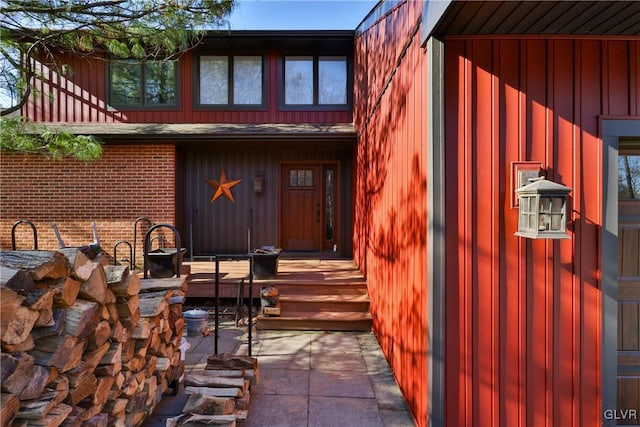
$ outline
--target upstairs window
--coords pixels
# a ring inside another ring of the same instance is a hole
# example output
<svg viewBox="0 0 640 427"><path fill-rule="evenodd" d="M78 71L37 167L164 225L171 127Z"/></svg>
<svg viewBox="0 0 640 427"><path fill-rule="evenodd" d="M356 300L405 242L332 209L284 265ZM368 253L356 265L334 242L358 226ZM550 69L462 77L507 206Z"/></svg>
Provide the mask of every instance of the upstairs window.
<svg viewBox="0 0 640 427"><path fill-rule="evenodd" d="M260 107L264 104L263 77L263 58L259 56L200 56L199 61L199 78L198 103L202 106L211 106L226 107L230 106L247 107Z"/></svg>
<svg viewBox="0 0 640 427"><path fill-rule="evenodd" d="M346 56L284 56L284 105L289 106L345 106L349 104L348 87L348 65Z"/></svg>
<svg viewBox="0 0 640 427"><path fill-rule="evenodd" d="M177 105L177 61L153 62L140 62L131 60L111 62L109 69L109 103L114 106L137 107L165 107Z"/></svg>

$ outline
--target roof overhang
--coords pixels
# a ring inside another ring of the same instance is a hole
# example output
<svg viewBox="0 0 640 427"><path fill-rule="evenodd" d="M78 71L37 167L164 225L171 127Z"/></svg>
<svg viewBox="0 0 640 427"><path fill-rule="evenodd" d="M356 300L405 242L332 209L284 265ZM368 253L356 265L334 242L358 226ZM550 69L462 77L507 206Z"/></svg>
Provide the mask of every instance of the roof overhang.
<svg viewBox="0 0 640 427"><path fill-rule="evenodd" d="M168 124L150 123L37 123L55 131L63 131L78 135L91 135L107 141L137 141L144 140L172 142L183 141L210 141L245 140L249 141L264 140L282 141L287 140L331 140L356 141L356 132L353 123L310 124L192 124L172 123Z"/></svg>
<svg viewBox="0 0 640 427"><path fill-rule="evenodd" d="M233 30L231 31L208 31L197 46L198 51L217 50L239 50L248 51L252 50L261 51L271 49L277 49L283 51L320 52L341 53L348 54L353 51L354 30Z"/></svg>
<svg viewBox="0 0 640 427"><path fill-rule="evenodd" d="M422 38L423 44L429 36L443 37L457 35L469 36L482 35L560 35L583 36L640 36L640 2L636 1L509 1L428 0L424 4Z"/></svg>

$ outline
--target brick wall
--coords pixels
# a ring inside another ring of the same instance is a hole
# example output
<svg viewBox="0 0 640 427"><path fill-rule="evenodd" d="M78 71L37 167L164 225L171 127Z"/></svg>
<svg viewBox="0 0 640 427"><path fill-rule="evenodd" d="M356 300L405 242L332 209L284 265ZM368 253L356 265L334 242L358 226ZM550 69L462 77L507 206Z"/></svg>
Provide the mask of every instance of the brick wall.
<svg viewBox="0 0 640 427"><path fill-rule="evenodd" d="M91 223L95 221L103 249L112 254L115 242L119 240L133 241L133 228L135 219L140 216L147 216L155 222L175 223L175 148L171 145L106 145L101 160L89 163L66 159L61 161L52 160L42 156L6 153L0 155L0 249L11 249L11 227L19 219L31 220L37 227L39 249L55 249L59 247L50 223L56 223L67 246L78 246L93 243ZM31 249L33 240L30 226L23 224L16 228L17 249ZM145 226L140 226L138 236L139 243L144 236ZM124 245L118 248L118 258L128 251Z"/></svg>

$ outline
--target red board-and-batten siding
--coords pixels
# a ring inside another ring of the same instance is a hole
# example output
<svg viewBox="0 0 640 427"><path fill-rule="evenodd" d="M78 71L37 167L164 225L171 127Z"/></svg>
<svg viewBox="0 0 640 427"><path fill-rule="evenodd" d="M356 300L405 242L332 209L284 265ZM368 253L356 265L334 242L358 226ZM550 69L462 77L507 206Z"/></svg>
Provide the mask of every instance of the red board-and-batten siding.
<svg viewBox="0 0 640 427"><path fill-rule="evenodd" d="M223 110L210 110L193 107L196 87L194 81L196 62L191 52L184 55L181 60L179 74L179 106L171 109L160 109L118 110L108 107L106 95L106 71L104 62L76 57L66 57L61 62L68 64L72 72L66 80L45 67L38 71L52 84L40 79L36 84L40 94L45 94L37 97L24 108L23 115L34 121L43 122L67 122L98 123L103 122L156 123L345 123L352 123L352 111L287 111L279 109L278 98L278 51L268 51L265 71L267 75L267 103L264 109L259 111Z"/></svg>
<svg viewBox="0 0 640 427"><path fill-rule="evenodd" d="M445 40L446 158L446 239L446 423L451 426L504 425L552 425L575 426L600 425L602 413L600 389L601 350L600 236L602 223L602 143L598 136L599 116L640 116L640 41L634 40L480 38L471 39L451 38ZM534 241L515 237L518 210L511 208L511 161L541 161L549 178L570 187L570 239L558 241Z"/></svg>
<svg viewBox="0 0 640 427"><path fill-rule="evenodd" d="M354 122L359 135L356 156L354 235L354 256L361 269L366 271L374 321L374 330L412 412L421 425L426 425L427 403L427 371L426 250L426 147L426 57L419 45L419 34L411 38L422 11L422 2L402 2L367 30L355 37L355 95ZM410 39L410 44L404 56L403 51Z"/></svg>
<svg viewBox="0 0 640 427"><path fill-rule="evenodd" d="M445 39L446 195L446 292L445 421L447 426L522 425L600 425L601 415L601 353L600 236L602 220L602 144L597 132L600 116L640 116L640 41L623 39L479 37ZM354 250L356 260L367 274L376 334L419 425L427 425L426 318L426 175L426 55L413 41L393 76L393 69L418 17L416 2L402 3L356 38L354 119L358 132ZM559 241L533 241L515 237L518 210L511 208L511 165L513 161L541 161L549 178L572 187L570 239Z"/></svg>

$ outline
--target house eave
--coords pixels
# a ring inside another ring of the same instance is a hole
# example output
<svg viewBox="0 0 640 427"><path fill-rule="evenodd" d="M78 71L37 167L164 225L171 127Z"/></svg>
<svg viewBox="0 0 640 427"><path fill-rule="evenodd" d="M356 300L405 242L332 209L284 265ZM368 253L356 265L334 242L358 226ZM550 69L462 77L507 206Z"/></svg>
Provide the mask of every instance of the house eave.
<svg viewBox="0 0 640 427"><path fill-rule="evenodd" d="M640 2L632 1L532 1L528 0L514 1L467 1L455 0L448 2L436 2L446 6L445 10L436 6L439 16L430 16L427 29L422 36L423 41L432 36L443 38L448 36L507 35L537 35L558 36L562 35L583 36L640 36ZM429 8L434 9L434 0L429 0L424 4L425 14Z"/></svg>
<svg viewBox="0 0 640 427"><path fill-rule="evenodd" d="M63 131L78 135L90 135L109 141L171 141L233 140L262 141L305 140L333 140L356 141L356 132L352 123L304 124L195 124L173 123L164 124L156 123L37 123L54 131Z"/></svg>

